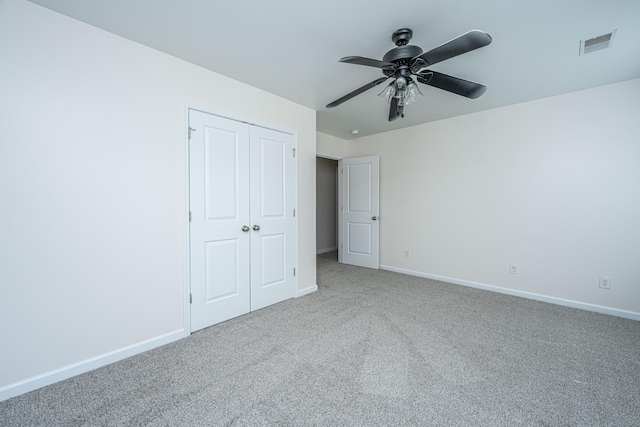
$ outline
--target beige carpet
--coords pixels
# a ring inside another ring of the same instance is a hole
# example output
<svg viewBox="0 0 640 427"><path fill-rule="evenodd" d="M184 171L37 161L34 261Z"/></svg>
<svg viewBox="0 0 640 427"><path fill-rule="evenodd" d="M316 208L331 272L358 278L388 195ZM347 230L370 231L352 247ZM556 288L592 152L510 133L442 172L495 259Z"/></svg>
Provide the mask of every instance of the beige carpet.
<svg viewBox="0 0 640 427"><path fill-rule="evenodd" d="M619 318L383 271L377 271L338 264L333 253L318 256L318 291L194 333L186 339L1 403L0 426L144 425L361 426L453 425L458 426L528 425L640 426L640 322Z"/></svg>

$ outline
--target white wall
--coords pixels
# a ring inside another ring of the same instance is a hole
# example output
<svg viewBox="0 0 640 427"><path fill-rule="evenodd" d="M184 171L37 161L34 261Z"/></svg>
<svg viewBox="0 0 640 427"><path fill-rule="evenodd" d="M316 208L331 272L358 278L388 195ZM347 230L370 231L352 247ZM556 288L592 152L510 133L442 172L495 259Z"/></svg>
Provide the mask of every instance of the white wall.
<svg viewBox="0 0 640 427"><path fill-rule="evenodd" d="M322 253L337 250L337 171L338 161L319 157L316 160L316 247L317 253Z"/></svg>
<svg viewBox="0 0 640 427"><path fill-rule="evenodd" d="M496 286L508 290L579 302L583 307L598 306L614 309L614 313L640 319L640 79L464 116L349 141L348 156L380 154L381 200L381 264L390 269L453 279L461 283ZM599 289L599 275L612 277L612 290ZM509 274L509 263L518 264L519 274ZM404 248L412 251L412 258L404 258Z"/></svg>
<svg viewBox="0 0 640 427"><path fill-rule="evenodd" d="M317 145L316 147L318 156L334 159L342 159L347 157L348 141L329 135L317 131L316 136Z"/></svg>
<svg viewBox="0 0 640 427"><path fill-rule="evenodd" d="M222 113L298 133L299 289L311 289L315 286L315 111L21 0L0 1L0 200L0 228L0 400L97 365L184 336L184 308L182 136L181 114L184 101L209 107Z"/></svg>

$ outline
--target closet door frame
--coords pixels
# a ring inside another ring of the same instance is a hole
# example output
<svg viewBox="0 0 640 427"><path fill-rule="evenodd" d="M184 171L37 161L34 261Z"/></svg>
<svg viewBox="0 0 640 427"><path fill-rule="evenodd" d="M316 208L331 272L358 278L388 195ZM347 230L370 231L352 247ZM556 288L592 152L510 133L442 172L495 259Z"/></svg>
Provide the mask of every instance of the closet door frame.
<svg viewBox="0 0 640 427"><path fill-rule="evenodd" d="M274 130L292 135L294 140L293 147L298 153L298 132L284 127L260 121L250 117L233 114L208 106L183 100L181 110L181 170L182 192L182 254L183 276L183 327L186 334L191 334L191 310L190 295L191 291L190 252L189 195L189 110L194 110L228 119L246 123L252 125ZM293 165L293 205L296 210L293 227L293 262L297 272L299 239L298 226L298 183L299 179L298 168L298 159L297 153ZM299 287L298 272L294 278L294 291L292 297L297 296Z"/></svg>

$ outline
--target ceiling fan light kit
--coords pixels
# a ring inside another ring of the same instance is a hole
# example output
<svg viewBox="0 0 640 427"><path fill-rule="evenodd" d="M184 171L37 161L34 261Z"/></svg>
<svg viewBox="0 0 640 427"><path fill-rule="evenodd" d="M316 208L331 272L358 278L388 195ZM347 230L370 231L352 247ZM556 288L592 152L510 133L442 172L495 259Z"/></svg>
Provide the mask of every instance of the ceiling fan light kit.
<svg viewBox="0 0 640 427"><path fill-rule="evenodd" d="M386 86L378 96L390 104L389 122L405 116L403 114L404 107L418 100L423 96L417 85L411 77L416 76L417 82L472 99L479 98L486 90L487 86L426 69L434 64L485 46L491 43L492 39L488 34L478 30L472 30L427 52L423 51L420 47L408 44L413 34L412 29L404 28L393 32L392 41L396 44L395 48L386 53L381 61L373 59L355 56L344 57L338 61L341 62L380 68L385 76L365 85L327 105L326 108L333 108L362 93L384 82L390 78L394 78L393 82Z"/></svg>
<svg viewBox="0 0 640 427"><path fill-rule="evenodd" d="M423 95L419 89L418 85L413 80L409 78L409 82L407 84L407 79L401 76L393 82L388 85L377 95L382 99L384 99L387 103L391 104L393 98L398 98L398 105L403 106L408 105L420 99Z"/></svg>

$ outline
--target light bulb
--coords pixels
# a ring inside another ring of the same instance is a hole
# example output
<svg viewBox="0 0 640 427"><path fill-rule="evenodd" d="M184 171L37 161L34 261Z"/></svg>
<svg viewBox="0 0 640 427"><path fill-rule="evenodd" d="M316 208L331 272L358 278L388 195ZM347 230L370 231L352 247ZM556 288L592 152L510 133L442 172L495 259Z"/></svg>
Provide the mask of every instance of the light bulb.
<svg viewBox="0 0 640 427"><path fill-rule="evenodd" d="M397 78L394 84L397 91L402 91L406 89L407 81L405 77L401 76Z"/></svg>

